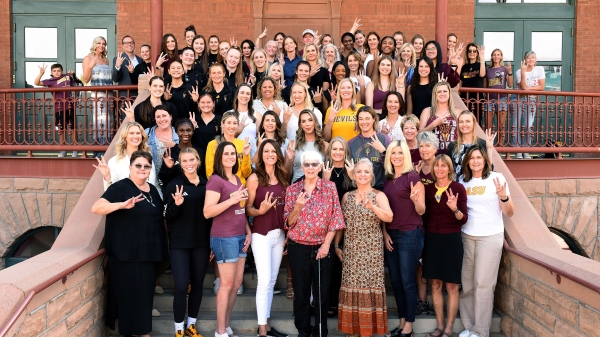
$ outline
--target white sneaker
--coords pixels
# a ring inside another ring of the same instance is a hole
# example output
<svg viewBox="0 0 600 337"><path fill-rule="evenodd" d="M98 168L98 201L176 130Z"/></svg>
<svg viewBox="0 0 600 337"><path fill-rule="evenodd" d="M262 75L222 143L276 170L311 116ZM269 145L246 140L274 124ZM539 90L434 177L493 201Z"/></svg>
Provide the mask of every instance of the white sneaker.
<svg viewBox="0 0 600 337"><path fill-rule="evenodd" d="M164 289L159 285L158 285L156 286L155 287L155 294L162 294L164 293Z"/></svg>
<svg viewBox="0 0 600 337"><path fill-rule="evenodd" d="M458 337L470 337L470 333L469 329L465 329L465 330L460 333L459 333Z"/></svg>
<svg viewBox="0 0 600 337"><path fill-rule="evenodd" d="M160 312L156 309L152 309L152 317L159 317L161 316Z"/></svg>
<svg viewBox="0 0 600 337"><path fill-rule="evenodd" d="M521 153L517 153L516 155L516 159L523 159L523 154Z"/></svg>
<svg viewBox="0 0 600 337"><path fill-rule="evenodd" d="M219 283L220 279L218 278L217 277L213 283L213 289L215 296L218 292L219 288Z"/></svg>
<svg viewBox="0 0 600 337"><path fill-rule="evenodd" d="M524 153L523 156L524 159L531 159L531 155L530 157L529 153Z"/></svg>
<svg viewBox="0 0 600 337"><path fill-rule="evenodd" d="M240 285L240 286L237 292L237 295L242 295L244 293L243 286L244 285Z"/></svg>
<svg viewBox="0 0 600 337"><path fill-rule="evenodd" d="M73 151L72 154L72 158L77 158L79 155L78 151Z"/></svg>
<svg viewBox="0 0 600 337"><path fill-rule="evenodd" d="M60 151L58 155L58 157L66 157L66 151Z"/></svg>

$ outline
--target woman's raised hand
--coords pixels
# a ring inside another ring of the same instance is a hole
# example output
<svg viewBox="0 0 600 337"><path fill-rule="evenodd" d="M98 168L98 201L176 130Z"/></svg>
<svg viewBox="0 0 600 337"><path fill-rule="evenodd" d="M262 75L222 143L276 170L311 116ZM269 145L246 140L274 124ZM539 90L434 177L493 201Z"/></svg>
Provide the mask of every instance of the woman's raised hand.
<svg viewBox="0 0 600 337"><path fill-rule="evenodd" d="M231 46L233 46L231 47L237 46L237 39L236 41L234 37L231 37L229 41Z"/></svg>
<svg viewBox="0 0 600 337"><path fill-rule="evenodd" d="M129 101L125 101L124 103L124 107L121 108L121 110L125 115L126 116L125 119L132 122L135 121L134 112L134 108L133 110L132 105Z"/></svg>
<svg viewBox="0 0 600 337"><path fill-rule="evenodd" d="M110 181L111 178L110 169L107 164L104 158L104 156L99 157L101 158L96 158L98 165L92 165L100 172L103 177L105 181Z"/></svg>
<svg viewBox="0 0 600 337"><path fill-rule="evenodd" d="M260 207L258 211L262 215L268 212L271 208L275 206L277 202L277 198L273 198L273 192L269 193L268 191L265 196L265 199L261 202Z"/></svg>
<svg viewBox="0 0 600 337"><path fill-rule="evenodd" d="M325 161L323 168L323 179L325 179L329 180L331 176L331 174L333 170L333 164L328 161Z"/></svg>
<svg viewBox="0 0 600 337"><path fill-rule="evenodd" d="M317 87L317 89L314 93L313 95L313 99L315 102L316 103L321 103L322 95L322 89L321 87Z"/></svg>
<svg viewBox="0 0 600 337"><path fill-rule="evenodd" d="M507 62L506 66L505 64L505 68L506 68L508 73L512 73L512 67L510 63L511 62Z"/></svg>
<svg viewBox="0 0 600 337"><path fill-rule="evenodd" d="M258 37L260 39L265 38L267 35L267 30L269 30L265 27L263 31Z"/></svg>
<svg viewBox="0 0 600 337"><path fill-rule="evenodd" d="M295 156L295 145L296 141L294 140L293 140L288 143L288 146L286 150L286 158L289 160L294 160Z"/></svg>
<svg viewBox="0 0 600 337"><path fill-rule="evenodd" d="M354 180L354 168L355 166L353 161L351 160L353 159L346 159L345 161L345 165L346 171L349 177L353 180Z"/></svg>
<svg viewBox="0 0 600 337"><path fill-rule="evenodd" d="M244 141L244 145L243 150L242 152L243 156L248 156L250 153L251 147L249 137L246 137Z"/></svg>
<svg viewBox="0 0 600 337"><path fill-rule="evenodd" d="M190 91L187 92L191 95L193 101L196 103L198 102L199 96L198 86L196 85L197 86L192 86Z"/></svg>
<svg viewBox="0 0 600 337"><path fill-rule="evenodd" d="M190 122L194 125L193 126L195 130L198 126L198 124L195 117L195 112L189 112L189 118Z"/></svg>
<svg viewBox="0 0 600 337"><path fill-rule="evenodd" d="M371 141L368 144L375 149L380 152L380 153L385 151L386 150L384 145L381 142L377 136L376 132L375 134L374 134L370 137Z"/></svg>
<svg viewBox="0 0 600 337"><path fill-rule="evenodd" d="M487 129L485 132L486 136L486 144L493 146L495 138L496 138L497 134L497 132L493 132L491 129Z"/></svg>
<svg viewBox="0 0 600 337"><path fill-rule="evenodd" d="M181 186L177 186L176 184L176 190L174 194L171 194L171 195L174 200L175 205L179 206L184 202L184 198L182 194L183 192L183 185Z"/></svg>
<svg viewBox="0 0 600 337"><path fill-rule="evenodd" d="M162 64L167 61L167 54L161 52L158 59L157 60L155 66L157 67L161 67Z"/></svg>
<svg viewBox="0 0 600 337"><path fill-rule="evenodd" d="M166 100L170 100L172 97L171 91L172 87L171 84L168 84L165 88L163 95L164 99Z"/></svg>
<svg viewBox="0 0 600 337"><path fill-rule="evenodd" d="M448 200L446 203L450 210L455 211L457 208L457 202L458 196L459 194L454 195L451 189L449 188L445 191L446 197L447 195Z"/></svg>
<svg viewBox="0 0 600 337"><path fill-rule="evenodd" d="M232 193L229 200L230 200L235 204L240 203L240 202L248 199L248 197L247 188L244 188L244 186L240 184L240 185L237 191Z"/></svg>
<svg viewBox="0 0 600 337"><path fill-rule="evenodd" d="M171 156L171 152L170 148L166 148L166 149L163 155L163 162L169 169L173 168L174 164L175 164L174 160Z"/></svg>
<svg viewBox="0 0 600 337"><path fill-rule="evenodd" d="M507 193L506 189L507 185L506 180L502 185L500 182L499 178L495 177L497 178L494 178L494 182L496 189L496 193L500 199L506 200L507 196L508 196Z"/></svg>
<svg viewBox="0 0 600 337"><path fill-rule="evenodd" d="M438 82L447 82L447 80L444 74L442 73L438 73Z"/></svg>
<svg viewBox="0 0 600 337"><path fill-rule="evenodd" d="M410 198L413 201L418 201L420 193L420 189L416 186L418 185L416 184L413 185L413 182L410 182L411 189Z"/></svg>
<svg viewBox="0 0 600 337"><path fill-rule="evenodd" d="M134 207L136 203L145 200L141 192L140 195L133 197L125 201L120 203L119 209L130 209Z"/></svg>

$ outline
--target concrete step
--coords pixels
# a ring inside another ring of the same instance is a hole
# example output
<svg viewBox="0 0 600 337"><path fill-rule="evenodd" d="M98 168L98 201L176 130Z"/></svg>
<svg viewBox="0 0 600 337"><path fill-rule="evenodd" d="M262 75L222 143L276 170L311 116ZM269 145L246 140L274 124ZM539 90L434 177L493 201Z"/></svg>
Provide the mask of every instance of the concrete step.
<svg viewBox="0 0 600 337"><path fill-rule="evenodd" d="M245 289L243 295L238 295L234 307L234 311L254 311L256 307L255 296L256 298L256 289ZM154 301L154 306L159 312L166 311L172 311L174 293L173 289L166 288L164 294L155 294ZM293 311L293 300L288 299L285 295L286 288L281 288L281 293L273 296L272 311ZM216 296L211 289L203 289L203 296L200 311L214 311L216 307ZM388 310L396 310L397 307L392 289L386 289L386 298ZM429 301L431 304L431 294L428 294ZM447 300L447 294L444 293L445 301Z"/></svg>
<svg viewBox="0 0 600 337"><path fill-rule="evenodd" d="M256 333L257 324L256 311L234 311L231 318L231 325L237 336L246 335L250 336ZM279 331L290 334L297 334L292 311L272 311L271 316L271 324ZM158 335L168 335L172 334L174 329L172 312L161 312L161 317L157 317L153 318L153 334ZM197 328L204 336L209 337L213 336L216 325L216 312L201 312L198 317ZM425 334L434 330L437 326L435 316L418 315L413 328L415 333L420 334ZM332 318L327 321L330 335L345 335L337 329L338 322L337 318ZM496 334L500 333L501 318L498 314L494 313L491 328L491 332ZM391 328L398 326L399 320L396 311L388 311L388 326ZM455 334L459 333L465 329L459 317L456 318L453 330Z"/></svg>

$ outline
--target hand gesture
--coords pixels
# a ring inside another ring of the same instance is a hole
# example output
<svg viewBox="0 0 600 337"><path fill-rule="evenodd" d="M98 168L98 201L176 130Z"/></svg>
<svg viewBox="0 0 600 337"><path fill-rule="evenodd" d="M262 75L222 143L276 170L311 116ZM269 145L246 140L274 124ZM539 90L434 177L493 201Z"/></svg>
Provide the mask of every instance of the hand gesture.
<svg viewBox="0 0 600 337"><path fill-rule="evenodd" d="M322 95L322 88L318 87L317 88L313 95L313 99L315 103L321 103Z"/></svg>
<svg viewBox="0 0 600 337"><path fill-rule="evenodd" d="M232 46L237 46L237 42L234 37L231 37L229 41L231 46L234 47Z"/></svg>
<svg viewBox="0 0 600 337"><path fill-rule="evenodd" d="M341 109L340 108L339 104L332 104L330 107L330 109L327 123L333 122L337 116L337 115Z"/></svg>
<svg viewBox="0 0 600 337"><path fill-rule="evenodd" d="M491 129L487 129L485 132L486 136L486 144L493 146L496 135L497 137L497 132L492 132L492 130Z"/></svg>
<svg viewBox="0 0 600 337"><path fill-rule="evenodd" d="M494 182L496 189L496 194L497 194L499 198L504 200L508 197L506 189L507 186L506 181L502 184L500 182L499 178L494 178Z"/></svg>
<svg viewBox="0 0 600 337"><path fill-rule="evenodd" d="M122 52L116 57L115 66L115 67L120 68L123 63L125 60L124 52Z"/></svg>
<svg viewBox="0 0 600 337"><path fill-rule="evenodd" d="M283 53L279 53L278 58L278 62L281 66L282 67L283 67L285 63L284 58L284 57ZM283 74L281 75L282 77L280 78L283 78Z"/></svg>
<svg viewBox="0 0 600 337"><path fill-rule="evenodd" d="M312 77L318 73L321 68L320 66L316 66L311 69L310 74L309 76Z"/></svg>
<svg viewBox="0 0 600 337"><path fill-rule="evenodd" d="M330 106L333 106L337 99L336 92L336 87L335 85L331 85L333 86L329 89L328 90L330 94L331 99Z"/></svg>
<svg viewBox="0 0 600 337"><path fill-rule="evenodd" d="M331 161L327 161L324 163L323 170L323 179L325 179L329 180L331 176L331 174L333 170L333 164L329 162Z"/></svg>
<svg viewBox="0 0 600 337"><path fill-rule="evenodd" d="M99 170L105 181L110 181L111 176L110 171L110 169L107 164L104 158L104 156L99 157L101 158L96 158L98 165L92 165L98 170Z"/></svg>
<svg viewBox="0 0 600 337"><path fill-rule="evenodd" d="M176 189L175 194L172 193L171 195L174 200L175 205L179 206L184 202L184 198L182 194L183 192L183 185L179 186L175 185Z"/></svg>
<svg viewBox="0 0 600 337"><path fill-rule="evenodd" d="M457 202L458 196L459 194L454 195L451 189L449 188L445 191L446 197L447 195L448 200L446 203L450 210L455 211L457 208Z"/></svg>
<svg viewBox="0 0 600 337"><path fill-rule="evenodd" d="M360 23L361 19L357 18L355 18L353 25L350 31L354 31L355 33L362 25Z"/></svg>
<svg viewBox="0 0 600 337"><path fill-rule="evenodd" d="M260 146L265 139L267 139L266 133L263 132L262 134L258 133L257 138L258 142L257 147L261 147Z"/></svg>
<svg viewBox="0 0 600 337"><path fill-rule="evenodd" d="M161 67L161 66L165 61L166 63L167 58L167 54L161 52L158 59L157 60L155 66L157 67Z"/></svg>
<svg viewBox="0 0 600 337"><path fill-rule="evenodd" d="M410 199L414 202L414 201L418 201L420 193L420 189L417 186L417 184L413 185L413 182L410 182L411 191L410 195Z"/></svg>
<svg viewBox="0 0 600 337"><path fill-rule="evenodd" d="M130 209L134 207L136 203L144 200L144 198L142 194L140 192L140 195L133 197L125 201L120 203L119 209Z"/></svg>
<svg viewBox="0 0 600 337"><path fill-rule="evenodd" d="M527 65L525 60L522 60L521 63L521 71L522 71L526 72L527 68Z"/></svg>
<svg viewBox="0 0 600 337"><path fill-rule="evenodd" d="M450 113L447 111L440 116L436 116L436 120L433 122L435 122L437 126L448 123L447 118L450 117Z"/></svg>
<svg viewBox="0 0 600 337"><path fill-rule="evenodd" d="M364 88L365 86L365 82L364 80L365 76L363 75L358 75L357 78L358 83L360 88Z"/></svg>
<svg viewBox="0 0 600 337"><path fill-rule="evenodd" d="M267 30L269 30L265 27L263 31L258 37L260 39L265 38L267 35Z"/></svg>
<svg viewBox="0 0 600 337"><path fill-rule="evenodd" d="M442 73L438 73L438 82L447 82L447 80L444 74Z"/></svg>
<svg viewBox="0 0 600 337"><path fill-rule="evenodd" d="M131 62L129 62L126 67L128 69L129 73L133 73L134 71L134 67Z"/></svg>
<svg viewBox="0 0 600 337"><path fill-rule="evenodd" d="M239 188L236 192L232 193L229 200L231 201L233 205L240 203L240 202L248 199L247 188L244 188L244 186L240 184Z"/></svg>
<svg viewBox="0 0 600 337"><path fill-rule="evenodd" d="M401 88L403 88L405 85L405 78L406 74L404 69L403 68L401 72L399 68L398 70L398 76L396 79L396 89Z"/></svg>
<svg viewBox="0 0 600 337"><path fill-rule="evenodd" d="M163 142L166 148L170 148L174 146L175 146L175 142L171 139L165 136L164 136L159 140Z"/></svg>
<svg viewBox="0 0 600 337"><path fill-rule="evenodd" d="M238 135L242 133L244 129L247 125L246 126L247 117L245 116L243 116L238 125L236 132Z"/></svg>
<svg viewBox="0 0 600 337"><path fill-rule="evenodd" d="M384 121L381 127L381 132L387 135L388 135L391 129L387 123L387 121Z"/></svg>
<svg viewBox="0 0 600 337"><path fill-rule="evenodd" d="M424 165L424 161L420 160L418 164L415 166L415 170L417 174L421 174L420 173Z"/></svg>
<svg viewBox="0 0 600 337"><path fill-rule="evenodd" d="M380 152L380 153L385 151L386 150L384 145L381 142L377 136L376 132L375 134L374 134L370 137L371 141L368 144L375 149Z"/></svg>
<svg viewBox="0 0 600 337"><path fill-rule="evenodd" d="M279 117L281 113L281 109L278 104L275 101L271 103L269 107L269 110L271 110L277 114ZM284 115L284 119L285 121L285 117Z"/></svg>
<svg viewBox="0 0 600 337"><path fill-rule="evenodd" d="M92 54L90 65L91 69L92 68L96 65L100 64L100 57L99 57L94 54L93 56Z"/></svg>
<svg viewBox="0 0 600 337"><path fill-rule="evenodd" d="M288 146L286 150L286 158L289 160L294 160L295 156L295 140L293 140L288 143Z"/></svg>
<svg viewBox="0 0 600 337"><path fill-rule="evenodd" d="M279 81L280 90L284 90L282 89L286 88L285 81L283 76L282 74L279 80ZM280 63L282 66L283 68L283 64L285 63Z"/></svg>
<svg viewBox="0 0 600 337"><path fill-rule="evenodd" d="M269 195L268 191L265 196L265 199L261 202L259 210L258 210L261 215L266 214L271 208L275 206L277 202L277 201L276 197L274 200L272 191Z"/></svg>
<svg viewBox="0 0 600 337"><path fill-rule="evenodd" d="M172 97L171 91L172 87L171 84L168 84L165 89L163 95L164 99L166 100L170 100Z"/></svg>
<svg viewBox="0 0 600 337"><path fill-rule="evenodd" d="M507 70L508 73L512 73L512 67L510 63L511 62L507 62L507 64L505 66Z"/></svg>
<svg viewBox="0 0 600 337"><path fill-rule="evenodd" d="M125 115L126 116L125 119L133 122L135 119L134 114L134 110L132 107L131 102L127 101L124 102L124 107L121 108L121 110Z"/></svg>
<svg viewBox="0 0 600 337"><path fill-rule="evenodd" d="M293 112L292 108L288 107L287 107L284 112L283 119L283 123L286 124L288 123L291 118L292 114L293 116ZM276 106L277 106L277 104L273 104ZM276 108L280 110L278 107ZM273 111L275 111L274 109Z"/></svg>
<svg viewBox="0 0 600 337"><path fill-rule="evenodd" d="M244 82L248 84L252 87L254 86L256 82L256 78L254 74L250 74L249 77L245 78Z"/></svg>
<svg viewBox="0 0 600 337"><path fill-rule="evenodd" d="M40 71L40 75L43 75L45 72L47 68L47 64L46 66L44 63L40 66L38 66L38 67Z"/></svg>
<svg viewBox="0 0 600 337"><path fill-rule="evenodd" d="M188 92L192 98L192 99L196 104L198 101L199 97L198 86L196 85L197 86L192 86L190 91L188 91Z"/></svg>
<svg viewBox="0 0 600 337"><path fill-rule="evenodd" d="M190 121L193 125L194 129L196 129L198 125L195 117L195 112L189 112L189 119Z"/></svg>
<svg viewBox="0 0 600 337"><path fill-rule="evenodd" d="M346 159L345 161L345 165L346 171L349 177L353 180L354 180L354 162L350 159Z"/></svg>
<svg viewBox="0 0 600 337"><path fill-rule="evenodd" d="M303 192L301 192L298 196L298 197L294 205L300 209L301 209L305 206L308 201L310 197L307 193Z"/></svg>
<svg viewBox="0 0 600 337"><path fill-rule="evenodd" d="M163 156L163 162L169 169L173 168L174 164L175 164L174 160L171 156L171 153L170 148L167 148L164 153Z"/></svg>
<svg viewBox="0 0 600 337"><path fill-rule="evenodd" d="M485 46L482 45L477 48L478 52L480 58L483 59L485 54Z"/></svg>
<svg viewBox="0 0 600 337"><path fill-rule="evenodd" d="M243 156L248 156L250 153L251 147L249 139L249 137L246 137L244 141L244 145L243 150L242 152Z"/></svg>
<svg viewBox="0 0 600 337"><path fill-rule="evenodd" d="M154 68L148 68L148 70L145 74L147 77L149 79L155 76L155 73Z"/></svg>
<svg viewBox="0 0 600 337"><path fill-rule="evenodd" d="M314 41L317 41L314 43L319 43L321 37L322 36L318 34L318 30L317 29L314 33Z"/></svg>
<svg viewBox="0 0 600 337"><path fill-rule="evenodd" d="M361 196L362 200L363 207L372 211L375 206L372 202L371 198L368 197L367 194L364 194Z"/></svg>

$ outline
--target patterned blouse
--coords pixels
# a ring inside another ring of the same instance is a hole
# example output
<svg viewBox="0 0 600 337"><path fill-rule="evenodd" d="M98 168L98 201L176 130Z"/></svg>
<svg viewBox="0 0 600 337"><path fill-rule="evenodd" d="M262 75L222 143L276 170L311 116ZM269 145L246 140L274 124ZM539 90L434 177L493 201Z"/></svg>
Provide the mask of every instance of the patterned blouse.
<svg viewBox="0 0 600 337"><path fill-rule="evenodd" d="M335 184L332 182L318 178L317 184L306 204L301 211L295 224L289 224L288 219L294 207L299 194L304 190L304 181L300 181L290 186L286 189L286 193L284 213L284 219L285 227L288 231L288 238L300 244L307 245L319 245L323 243L328 232L344 229L345 225L339 201Z"/></svg>

